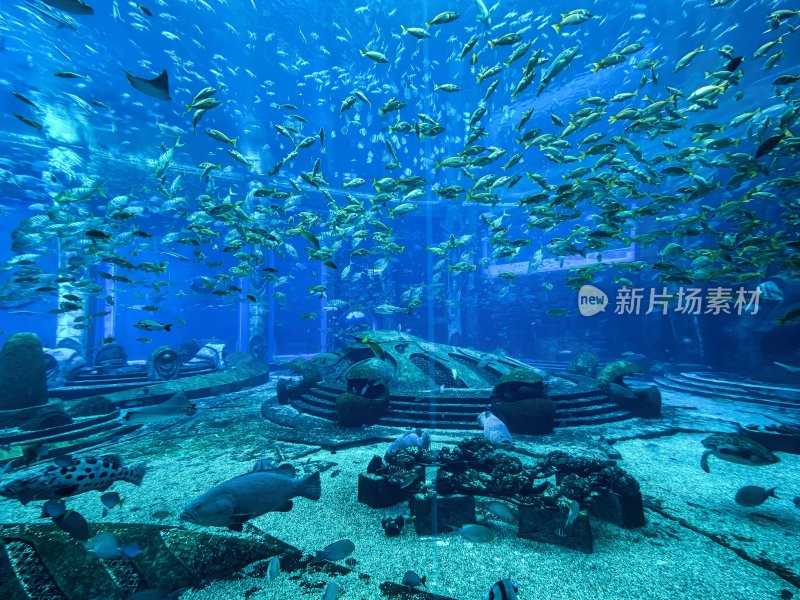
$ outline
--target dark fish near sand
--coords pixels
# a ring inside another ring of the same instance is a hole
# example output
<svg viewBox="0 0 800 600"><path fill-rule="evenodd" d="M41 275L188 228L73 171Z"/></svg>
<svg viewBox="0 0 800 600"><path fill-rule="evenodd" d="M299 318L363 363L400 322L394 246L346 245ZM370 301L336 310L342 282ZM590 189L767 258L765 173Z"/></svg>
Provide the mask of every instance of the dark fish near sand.
<svg viewBox="0 0 800 600"><path fill-rule="evenodd" d="M169 93L169 84L167 71L164 69L160 75L152 79L146 79L135 76L125 70L126 76L131 85L136 89L144 94L157 99L167 101L171 100Z"/></svg>
<svg viewBox="0 0 800 600"><path fill-rule="evenodd" d="M738 435L728 434L717 434L709 436L701 442L708 449L703 452L701 459L701 467L706 473L710 472L708 458L712 455L723 460L737 464L752 466L763 466L779 462L779 458L768 449L756 442Z"/></svg>
<svg viewBox="0 0 800 600"><path fill-rule="evenodd" d="M426 586L426 576L420 576L412 570L408 570L404 575L402 580L402 584L407 586L412 587Z"/></svg>
<svg viewBox="0 0 800 600"><path fill-rule="evenodd" d="M517 600L519 589L517 583L510 579L504 579L497 582L491 586L484 599L485 600Z"/></svg>
<svg viewBox="0 0 800 600"><path fill-rule="evenodd" d="M244 522L269 512L286 512L292 509L292 498L300 496L316 501L321 497L320 474L316 472L303 479L297 479L294 467L287 465L278 466L268 460L260 460L255 465L252 471L221 483L190 502L180 515L180 519L194 524L207 526L226 527L235 531L241 531Z"/></svg>
<svg viewBox="0 0 800 600"><path fill-rule="evenodd" d="M114 455L98 457L73 458L70 464L63 466L51 465L0 486L0 495L6 497L19 500L23 505L33 500L41 500L58 499L83 493L92 490L105 491L116 481L126 481L139 486L146 471L145 465L124 466L121 458Z"/></svg>
<svg viewBox="0 0 800 600"><path fill-rule="evenodd" d="M737 491L735 498L737 504L748 507L754 507L759 506L765 502L769 497L778 498L775 494L776 487L768 490L759 486L744 486Z"/></svg>
<svg viewBox="0 0 800 600"><path fill-rule="evenodd" d="M89 528L88 523L81 514L73 510L67 510L65 513L57 517L53 517L52 520L57 526L73 538L79 541L86 542L89 537Z"/></svg>
<svg viewBox="0 0 800 600"><path fill-rule="evenodd" d="M355 545L350 539L343 539L326 546L322 551L316 551L315 560L320 560L337 561L347 558L355 549Z"/></svg>

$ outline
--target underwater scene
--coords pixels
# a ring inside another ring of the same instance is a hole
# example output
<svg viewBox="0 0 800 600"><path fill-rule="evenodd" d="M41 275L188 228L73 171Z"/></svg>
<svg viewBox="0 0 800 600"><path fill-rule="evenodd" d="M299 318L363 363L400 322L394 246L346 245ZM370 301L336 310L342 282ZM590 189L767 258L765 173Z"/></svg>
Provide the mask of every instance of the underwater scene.
<svg viewBox="0 0 800 600"><path fill-rule="evenodd" d="M674 2L471 0L134 0L6 0L0 10L0 598L10 600L400 599L405 600L789 600L800 596L800 6L796 0L685 0Z"/></svg>

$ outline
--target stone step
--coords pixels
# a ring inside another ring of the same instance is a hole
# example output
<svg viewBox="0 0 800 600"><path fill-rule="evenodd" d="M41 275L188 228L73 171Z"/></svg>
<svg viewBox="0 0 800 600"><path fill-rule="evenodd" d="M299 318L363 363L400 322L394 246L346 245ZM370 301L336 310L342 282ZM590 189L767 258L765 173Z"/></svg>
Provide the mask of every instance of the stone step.
<svg viewBox="0 0 800 600"><path fill-rule="evenodd" d="M677 376L658 376L654 379L659 386L670 390L698 395L702 397L727 400L787 408L796 408L800 406L800 402L784 399L755 394L750 390L723 391L720 387L713 385L700 383L690 379Z"/></svg>
<svg viewBox="0 0 800 600"><path fill-rule="evenodd" d="M683 381L688 381L695 384L723 390L730 393L744 394L750 396L766 399L773 399L789 401L800 403L800 388L772 386L768 384L759 385L751 381L746 382L741 381L721 379L719 374L703 373L682 373L678 375L668 375L667 377Z"/></svg>
<svg viewBox="0 0 800 600"><path fill-rule="evenodd" d="M36 431L15 431L4 435L0 435L0 445L6 445L14 443L27 443L35 437L48 436L52 436L70 432L90 429L94 426L109 422L115 421L119 418L120 412L118 409L108 414L91 417L87 417L76 419L73 423Z"/></svg>
<svg viewBox="0 0 800 600"><path fill-rule="evenodd" d="M614 412L598 415L585 417L569 418L557 423L557 426L572 426L595 425L626 420L634 417L630 411L620 410Z"/></svg>
<svg viewBox="0 0 800 600"><path fill-rule="evenodd" d="M43 430L31 432L31 436L22 441L26 444L38 444L64 442L74 440L112 431L123 428L126 424L116 420L112 420L86 427L82 427L56 434L51 434L45 433L49 430ZM17 446L21 443L17 441Z"/></svg>

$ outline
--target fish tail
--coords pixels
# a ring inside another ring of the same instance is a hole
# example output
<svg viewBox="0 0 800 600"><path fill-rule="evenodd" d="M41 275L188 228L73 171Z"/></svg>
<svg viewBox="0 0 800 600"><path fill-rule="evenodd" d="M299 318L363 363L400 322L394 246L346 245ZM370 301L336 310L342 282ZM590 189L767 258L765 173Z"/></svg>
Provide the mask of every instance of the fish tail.
<svg viewBox="0 0 800 600"><path fill-rule="evenodd" d="M231 140L233 147L236 148L237 144L237 139L235 138Z"/></svg>
<svg viewBox="0 0 800 600"><path fill-rule="evenodd" d="M704 472L710 473L709 465L708 462L708 458L712 452L711 450L707 450L702 453L700 464Z"/></svg>
<svg viewBox="0 0 800 600"><path fill-rule="evenodd" d="M166 324L165 326L164 324L164 329L168 332L170 332L170 330L173 324Z"/></svg>
<svg viewBox="0 0 800 600"><path fill-rule="evenodd" d="M406 33L408 29L403 25L401 23L401 29L403 33Z"/></svg>
<svg viewBox="0 0 800 600"><path fill-rule="evenodd" d="M768 489L767 495L774 498L778 499L779 498L775 493L775 492L777 488L775 487L774 487L769 490Z"/></svg>
<svg viewBox="0 0 800 600"><path fill-rule="evenodd" d="M299 493L300 496L316 501L320 500L321 494L321 483L319 470L301 481Z"/></svg>
<svg viewBox="0 0 800 600"><path fill-rule="evenodd" d="M144 476L146 472L146 467L143 463L129 468L127 473L123 480L132 483L137 486L141 484Z"/></svg>
<svg viewBox="0 0 800 600"><path fill-rule="evenodd" d="M561 26L560 24L553 24L552 26L554 30L555 30L557 34L560 34Z"/></svg>

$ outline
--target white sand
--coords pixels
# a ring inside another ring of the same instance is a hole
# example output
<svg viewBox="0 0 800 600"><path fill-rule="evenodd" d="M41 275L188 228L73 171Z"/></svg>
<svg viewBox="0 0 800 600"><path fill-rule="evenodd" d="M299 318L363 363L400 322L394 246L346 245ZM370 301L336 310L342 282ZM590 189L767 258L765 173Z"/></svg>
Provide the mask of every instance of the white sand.
<svg viewBox="0 0 800 600"><path fill-rule="evenodd" d="M125 506L112 510L105 521L142 522L183 525L176 516L188 501L224 479L248 471L257 458L281 459L307 470L324 461L337 463L322 474L323 494L319 503L297 498L292 512L267 514L251 522L260 529L310 553L342 537L355 541L356 570L371 575L367 584L354 575L336 578L347 598L373 600L381 597L378 587L383 580L400 581L407 568L427 577L429 591L463 600L481 599L494 581L511 576L519 582L521 599L575 600L658 599L746 600L779 598L780 589L792 587L773 574L742 559L733 552L648 510L646 528L627 530L593 519L595 552L589 555L515 537L516 526L491 522L500 534L489 544L473 544L454 534L419 538L410 526L399 538L386 538L379 523L384 516L409 513L406 505L376 511L356 502L356 480L373 454L383 454L385 445L356 448L333 453L300 445L273 442L280 428L259 418L260 395L252 395L252 408L208 411L178 425L97 453L119 452L129 462L147 461L148 473L141 488L120 482L113 487L125 497ZM791 504L791 496L799 494L797 478L800 456L782 455L780 464L758 468L740 467L711 458L711 475L699 469L702 435L685 435L617 443L624 460L619 463L639 480L645 495L663 500L665 509L705 529L754 539L737 544L798 569L800 511ZM272 584L253 578L214 582L202 590L188 592L184 598L243 598L246 591L256 590L250 598L318 598L325 580L316 575L320 589L302 591L297 573L284 573ZM759 509L745 509L732 502L736 489L747 484L778 486L782 500L771 499ZM0 499L0 522L39 521L40 502L23 508L15 501ZM97 491L72 498L67 503L91 521L103 521ZM540 455L557 447L558 432L542 442L518 442L519 447ZM755 511L776 518L780 524L752 517ZM159 509L173 514L161 521L151 516ZM444 432L440 439L459 439L456 433ZM572 440L580 439L580 432L573 431ZM303 582L315 581L303 574ZM689 501L704 508L691 508Z"/></svg>

